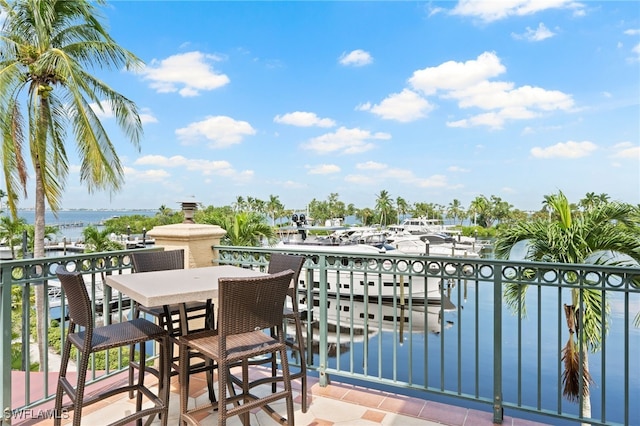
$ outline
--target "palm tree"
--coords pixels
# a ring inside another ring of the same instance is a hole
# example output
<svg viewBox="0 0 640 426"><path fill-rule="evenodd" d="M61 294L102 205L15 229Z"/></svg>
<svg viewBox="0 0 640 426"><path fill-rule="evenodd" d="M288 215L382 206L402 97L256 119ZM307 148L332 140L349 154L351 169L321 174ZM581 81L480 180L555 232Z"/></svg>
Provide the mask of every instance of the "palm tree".
<svg viewBox="0 0 640 426"><path fill-rule="evenodd" d="M276 219L280 217L279 215L284 209L284 207L280 201L278 196L274 195L270 195L269 200L266 204L266 209L267 213L271 216L272 220L272 226L276 227L275 226Z"/></svg>
<svg viewBox="0 0 640 426"><path fill-rule="evenodd" d="M313 219L316 223L324 223L327 219L331 219L333 217L329 205L328 201L319 201L314 198L309 202L308 207L308 213Z"/></svg>
<svg viewBox="0 0 640 426"><path fill-rule="evenodd" d="M446 217L449 218L453 218L455 224L460 217L460 225L464 216L464 208L461 203L458 199L455 199L448 205Z"/></svg>
<svg viewBox="0 0 640 426"><path fill-rule="evenodd" d="M409 206L406 200L402 197L398 196L396 199L396 207L398 216L397 218L398 224L400 224L403 216L408 212Z"/></svg>
<svg viewBox="0 0 640 426"><path fill-rule="evenodd" d="M374 215L374 211L372 209L368 208L358 209L355 215L358 220L365 226L369 225Z"/></svg>
<svg viewBox="0 0 640 426"><path fill-rule="evenodd" d="M475 199L471 201L469 210L469 214L473 214L473 221L474 227L478 222L485 227L489 227L490 224L487 224L486 218L490 210L490 202L485 196L481 195L476 197Z"/></svg>
<svg viewBox="0 0 640 426"><path fill-rule="evenodd" d="M223 239L224 244L235 246L260 246L263 239L271 241L274 237L274 231L272 227L265 223L263 218L258 214L250 212L242 212L235 215L223 217L221 221L218 225L225 229L227 233Z"/></svg>
<svg viewBox="0 0 640 426"><path fill-rule="evenodd" d="M242 196L238 196L237 195L236 200L233 204L234 210L236 213L245 209L246 202Z"/></svg>
<svg viewBox="0 0 640 426"><path fill-rule="evenodd" d="M584 210L589 210L602 203L607 203L609 200L609 196L604 193L598 195L593 192L590 192L585 195L585 197L579 201L579 206L583 207Z"/></svg>
<svg viewBox="0 0 640 426"><path fill-rule="evenodd" d="M597 204L597 195L593 192L588 192L585 196L584 198L579 201L579 205L585 209L583 210L588 210L590 209Z"/></svg>
<svg viewBox="0 0 640 426"><path fill-rule="evenodd" d="M20 244L22 232L26 226L26 221L23 217L15 220L8 216L0 216L0 242L3 242L10 247L12 258L15 258L15 247Z"/></svg>
<svg viewBox="0 0 640 426"><path fill-rule="evenodd" d="M385 226L391 213L392 213L394 209L392 200L388 191L384 190L381 190L377 197L376 201L375 210L379 213L380 221L381 226Z"/></svg>
<svg viewBox="0 0 640 426"><path fill-rule="evenodd" d="M2 137L0 149L9 207L13 216L17 216L17 202L21 191L26 196L28 174L26 154L30 155L34 171L35 193L35 228L34 257L44 257L45 200L54 213L58 212L69 167L65 142L74 139L80 158L80 180L88 186L89 192L107 189L113 192L121 187L124 177L123 169L110 139L92 106L104 110L104 104L114 112L117 123L137 148L142 134L142 126L135 104L92 75L89 71L98 68L132 69L142 63L130 52L120 47L109 35L100 22L96 5L106 4L104 0L90 1L40 0L16 1L0 0L0 11L4 17L0 39L0 127ZM37 339L40 346L43 341L44 295L43 286L36 286Z"/></svg>
<svg viewBox="0 0 640 426"><path fill-rule="evenodd" d="M121 250L125 247L120 242L114 241L109 238L110 233L108 229L100 230L93 226L90 226L83 229L82 233L85 247L84 252L88 253Z"/></svg>
<svg viewBox="0 0 640 426"><path fill-rule="evenodd" d="M581 214L573 210L563 192L545 197L544 203L549 210L551 220L543 218L519 222L500 231L495 244L495 255L499 258L508 258L513 247L520 242L527 242L526 260L578 264L591 263L625 265L630 264L615 254L625 255L640 263L640 239L637 234L638 218L638 209L630 205L616 202L599 204ZM563 374L564 394L569 400L579 401L582 388L582 403L581 412L584 417L590 417L590 385L592 380L589 373L587 353L600 350L602 330L606 325L608 305L602 310L602 293L594 289L587 290L575 288L571 292L571 305L565 304L565 314L569 332L569 338L563 352L565 368ZM524 302L526 286L514 284L506 289L505 300L512 309ZM579 326L585 338L581 342L575 335L575 326Z"/></svg>
<svg viewBox="0 0 640 426"><path fill-rule="evenodd" d="M35 242L35 226L31 224L26 224L24 229L27 231L28 243L28 250L33 253ZM45 226L44 236L45 240L50 240L56 235L60 234L60 229L55 226L50 226Z"/></svg>

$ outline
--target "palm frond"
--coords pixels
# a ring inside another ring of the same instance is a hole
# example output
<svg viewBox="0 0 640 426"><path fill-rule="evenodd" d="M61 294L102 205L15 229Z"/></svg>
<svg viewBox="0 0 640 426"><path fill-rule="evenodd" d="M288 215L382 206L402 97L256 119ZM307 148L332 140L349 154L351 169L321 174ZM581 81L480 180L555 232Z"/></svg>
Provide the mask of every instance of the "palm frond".
<svg viewBox="0 0 640 426"><path fill-rule="evenodd" d="M582 387L582 398L585 399L589 397L590 393L590 386L593 382L591 375L584 366L581 368L580 352L578 351L572 334L571 332L569 338L565 346L562 350L562 360L564 364L564 370L562 374L563 394L570 402L579 402L580 398L580 390ZM582 377L580 373L582 369Z"/></svg>
<svg viewBox="0 0 640 426"><path fill-rule="evenodd" d="M7 202L13 217L17 218L17 195L22 187L24 196L26 197L27 173L27 167L22 153L24 141L23 128L24 124L22 116L20 112L20 106L16 100L8 103L8 108L5 113L1 115L0 122L2 137L2 143L0 146L0 151L2 159L4 178L7 191Z"/></svg>
<svg viewBox="0 0 640 426"><path fill-rule="evenodd" d="M525 302L528 286L517 283L510 283L505 286L504 293L504 301L507 306L514 315L520 313L520 317L524 319L527 315L527 311Z"/></svg>

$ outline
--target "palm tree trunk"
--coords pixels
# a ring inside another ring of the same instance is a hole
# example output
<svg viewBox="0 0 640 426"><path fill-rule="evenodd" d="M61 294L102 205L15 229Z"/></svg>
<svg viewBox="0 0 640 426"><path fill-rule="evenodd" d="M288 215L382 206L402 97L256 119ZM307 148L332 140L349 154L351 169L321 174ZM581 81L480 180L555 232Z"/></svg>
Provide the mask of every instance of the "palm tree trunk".
<svg viewBox="0 0 640 426"><path fill-rule="evenodd" d="M568 359L573 359L573 362L565 363L565 368L569 370L564 373L577 378L572 380L573 384L570 391L565 387L565 395L571 400L577 401L581 404L580 409L580 415L584 418L591 418L591 408L590 393L591 377L589 373L588 350L586 343L582 342L578 339L579 354L569 351L563 355ZM564 305L566 320L570 335L570 342L573 341L573 335L578 332L578 328L582 329L584 326L576 316L575 305ZM582 423L583 426L587 426L591 423ZM571 356L572 352L575 356ZM568 346L575 347L573 345Z"/></svg>
<svg viewBox="0 0 640 426"><path fill-rule="evenodd" d="M44 247L45 213L45 203L44 190L42 180L42 172L37 161L34 162L35 176L35 215L34 238L34 258L41 258L45 256ZM45 347L44 343L46 339L44 332L44 323L46 319L45 312L45 306L44 283L38 283L34 286L35 292L36 324L37 336L37 345L39 352L39 370L43 371L45 359Z"/></svg>
<svg viewBox="0 0 640 426"><path fill-rule="evenodd" d="M581 408L581 414L583 418L591 418L592 413L591 412L590 387L590 382L586 380L583 385L587 388L585 390ZM581 350L583 362L583 368L585 372L589 372L588 350L585 344L581 344ZM591 425L589 423L581 423L585 426Z"/></svg>

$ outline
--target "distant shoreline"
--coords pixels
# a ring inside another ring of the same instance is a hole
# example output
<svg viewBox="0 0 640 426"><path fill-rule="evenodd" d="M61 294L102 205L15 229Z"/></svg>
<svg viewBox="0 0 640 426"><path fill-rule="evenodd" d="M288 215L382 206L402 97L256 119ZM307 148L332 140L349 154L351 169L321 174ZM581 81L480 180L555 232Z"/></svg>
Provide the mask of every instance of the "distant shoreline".
<svg viewBox="0 0 640 426"><path fill-rule="evenodd" d="M146 212L155 211L158 209L152 209L138 208L134 209L126 208L102 208L98 209L82 208L70 208L68 209L60 209L56 212L66 212L64 211L71 212L83 211L94 212L110 212L115 211L119 212L138 211L144 211ZM35 208L18 208L17 211L24 211L35 212ZM53 214L55 212L50 209L46 209L44 213L49 213Z"/></svg>

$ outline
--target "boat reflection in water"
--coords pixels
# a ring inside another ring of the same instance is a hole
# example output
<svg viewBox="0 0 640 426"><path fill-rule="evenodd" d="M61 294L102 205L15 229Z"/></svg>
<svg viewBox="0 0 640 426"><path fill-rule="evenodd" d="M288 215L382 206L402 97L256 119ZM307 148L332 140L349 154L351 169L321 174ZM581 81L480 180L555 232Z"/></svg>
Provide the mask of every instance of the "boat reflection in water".
<svg viewBox="0 0 640 426"><path fill-rule="evenodd" d="M371 338L385 334L393 335L401 345L409 334L430 335L439 335L443 330L451 327L453 323L442 318L445 312L454 311L456 307L447 296L443 296L441 304L399 305L388 302L376 303L371 301L357 300L351 300L344 298L329 297L327 303L327 341L330 357L347 352L352 345L365 343ZM318 354L320 341L320 308L318 299L314 299L312 303L313 307L307 311L307 318L311 321L312 339L312 353ZM306 309L306 300L303 296L300 301L302 312ZM294 327L288 327L289 338L293 338ZM307 337L307 323L303 328L303 335Z"/></svg>

